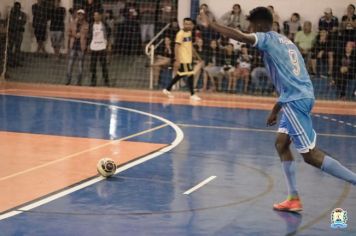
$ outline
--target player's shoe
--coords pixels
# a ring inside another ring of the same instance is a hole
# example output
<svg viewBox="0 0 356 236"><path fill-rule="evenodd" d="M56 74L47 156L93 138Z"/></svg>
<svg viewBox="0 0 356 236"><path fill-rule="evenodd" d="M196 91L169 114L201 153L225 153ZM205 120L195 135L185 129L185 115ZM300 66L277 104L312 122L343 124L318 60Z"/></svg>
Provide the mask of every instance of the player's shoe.
<svg viewBox="0 0 356 236"><path fill-rule="evenodd" d="M190 98L191 100L195 101L199 101L202 99L200 97L194 94L195 95L191 95Z"/></svg>
<svg viewBox="0 0 356 236"><path fill-rule="evenodd" d="M302 204L300 199L298 198L294 199L288 199L280 203L274 204L273 207L274 210L282 211L297 212L302 211Z"/></svg>
<svg viewBox="0 0 356 236"><path fill-rule="evenodd" d="M174 97L172 93L166 89L165 89L161 92L163 92L163 95L164 93L167 97L172 98Z"/></svg>

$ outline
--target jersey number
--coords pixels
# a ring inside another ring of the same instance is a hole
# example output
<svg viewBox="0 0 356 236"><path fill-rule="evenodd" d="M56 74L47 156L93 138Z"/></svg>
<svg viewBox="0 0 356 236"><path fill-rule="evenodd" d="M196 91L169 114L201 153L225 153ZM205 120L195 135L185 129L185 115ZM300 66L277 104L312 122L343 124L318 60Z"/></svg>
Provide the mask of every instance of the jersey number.
<svg viewBox="0 0 356 236"><path fill-rule="evenodd" d="M290 60L293 66L293 73L297 76L301 75L300 74L300 65L298 59L298 55L296 51L294 50L289 50L289 54Z"/></svg>

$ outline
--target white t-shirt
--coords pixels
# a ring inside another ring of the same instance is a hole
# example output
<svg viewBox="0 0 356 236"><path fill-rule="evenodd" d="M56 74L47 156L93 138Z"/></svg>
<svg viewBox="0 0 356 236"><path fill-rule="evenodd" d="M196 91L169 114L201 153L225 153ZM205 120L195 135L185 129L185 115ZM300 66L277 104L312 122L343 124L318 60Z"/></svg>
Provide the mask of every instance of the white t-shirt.
<svg viewBox="0 0 356 236"><path fill-rule="evenodd" d="M105 36L105 30L106 30L103 23L102 22L98 23L95 23L94 21L93 28L93 35L92 40L90 45L90 49L94 51L98 51L105 50L107 47L107 40Z"/></svg>

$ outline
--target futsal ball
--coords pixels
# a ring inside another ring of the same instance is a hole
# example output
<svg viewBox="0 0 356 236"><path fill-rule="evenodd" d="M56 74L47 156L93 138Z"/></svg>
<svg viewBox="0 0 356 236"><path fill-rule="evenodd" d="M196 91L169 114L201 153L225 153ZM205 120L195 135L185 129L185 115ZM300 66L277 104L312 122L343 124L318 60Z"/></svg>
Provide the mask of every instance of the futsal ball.
<svg viewBox="0 0 356 236"><path fill-rule="evenodd" d="M97 170L100 175L107 178L108 177L112 176L115 172L117 167L116 166L115 162L112 159L108 158L101 158L97 164Z"/></svg>

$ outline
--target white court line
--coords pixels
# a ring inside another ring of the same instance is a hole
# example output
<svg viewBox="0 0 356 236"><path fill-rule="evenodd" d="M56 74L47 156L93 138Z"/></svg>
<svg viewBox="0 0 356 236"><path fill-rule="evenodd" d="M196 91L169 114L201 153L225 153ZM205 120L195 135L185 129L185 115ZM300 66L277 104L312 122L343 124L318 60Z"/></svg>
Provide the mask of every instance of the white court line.
<svg viewBox="0 0 356 236"><path fill-rule="evenodd" d="M148 116L159 120L165 123L174 129L176 133L176 138L172 143L156 152L150 154L137 160L122 166L116 170L115 174L122 172L132 167L140 164L163 154L171 150L181 143L184 137L184 134L180 128L174 123L162 117L141 111L123 107L102 103L93 102L77 100L73 99L67 99L46 97L28 96L14 95L21 97L30 97L35 98L52 100L65 101L76 103L82 103L87 104L107 107L110 109L117 109L124 110ZM0 215L0 220L2 220L11 217L40 206L50 202L64 196L89 186L105 179L105 178L100 176L95 178L55 194L29 204L24 206L23 207Z"/></svg>
<svg viewBox="0 0 356 236"><path fill-rule="evenodd" d="M202 187L217 177L218 176L210 176L210 177L206 179L190 189L183 193L183 194L188 195L200 188Z"/></svg>

